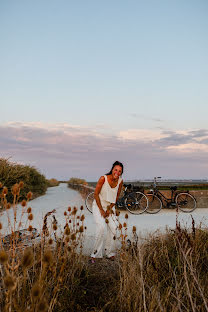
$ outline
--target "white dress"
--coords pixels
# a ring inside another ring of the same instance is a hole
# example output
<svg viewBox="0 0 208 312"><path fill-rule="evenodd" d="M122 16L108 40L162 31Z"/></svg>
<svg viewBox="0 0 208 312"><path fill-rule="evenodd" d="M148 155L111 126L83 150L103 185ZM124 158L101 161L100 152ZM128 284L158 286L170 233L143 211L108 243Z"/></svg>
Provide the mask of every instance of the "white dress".
<svg viewBox="0 0 208 312"><path fill-rule="evenodd" d="M107 224L105 218L101 215L100 210L95 200L93 202L92 210L96 225L96 235L94 248L91 257L96 258L103 258L103 253L104 233L107 229L107 233L105 247L105 254L107 257L111 257L115 255L115 245L116 231L118 223L115 213L115 205L112 210L113 210L114 214L112 214L107 218L109 222ZM100 201L103 209L106 211L108 206L112 203L116 204L116 200L119 186L122 180L119 176L119 179L117 185L114 189L110 186L106 175L104 175L105 181L103 185L99 194Z"/></svg>

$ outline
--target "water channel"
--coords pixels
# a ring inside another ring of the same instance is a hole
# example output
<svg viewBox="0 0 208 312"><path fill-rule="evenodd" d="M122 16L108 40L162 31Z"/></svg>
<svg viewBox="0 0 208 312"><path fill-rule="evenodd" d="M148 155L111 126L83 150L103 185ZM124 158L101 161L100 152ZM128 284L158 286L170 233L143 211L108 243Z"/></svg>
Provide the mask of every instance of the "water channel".
<svg viewBox="0 0 208 312"><path fill-rule="evenodd" d="M92 214L85 208L84 201L79 192L71 189L67 187L67 184L61 182L60 186L48 188L46 194L29 202L29 205L32 209L34 219L31 224L40 232L43 224L43 219L46 213L55 209L55 213L54 214L58 222L59 230L63 229L65 222L64 211L67 211L68 206L80 208L82 204L84 207L85 221L87 228L85 236L85 244L84 249L87 254L92 249L95 232L95 226ZM145 237L151 233L155 233L158 231L163 231L167 228L174 229L176 222L176 211L171 209L171 210L164 209L155 215L144 214L136 216L134 215L128 214L129 217L127 221L129 238L131 237L132 229L132 225L136 226L139 237ZM208 226L208 208L197 208L192 214L193 217L197 225L201 224L206 227ZM1 212L0 221L3 226L2 232L4 236L9 233L8 217L13 221L13 209ZM182 226L191 227L192 223L192 219L190 214L180 213L179 212L178 219ZM21 228L27 228L28 225L27 220L27 214L25 214L22 220L22 224ZM125 219L126 212L121 212L120 218L120 222L123 223ZM17 221L20 221L21 209L19 204L18 207Z"/></svg>

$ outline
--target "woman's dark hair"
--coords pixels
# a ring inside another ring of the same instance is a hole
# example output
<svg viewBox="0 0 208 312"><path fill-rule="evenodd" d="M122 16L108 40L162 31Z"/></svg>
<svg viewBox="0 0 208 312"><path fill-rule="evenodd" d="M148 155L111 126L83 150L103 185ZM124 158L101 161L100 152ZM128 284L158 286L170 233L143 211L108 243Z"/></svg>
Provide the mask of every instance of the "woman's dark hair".
<svg viewBox="0 0 208 312"><path fill-rule="evenodd" d="M111 169L110 172L106 173L106 175L108 175L112 174L112 172L115 166L117 166L117 165L121 167L122 169L122 175L123 173L123 164L121 162L117 161L116 160L113 164Z"/></svg>

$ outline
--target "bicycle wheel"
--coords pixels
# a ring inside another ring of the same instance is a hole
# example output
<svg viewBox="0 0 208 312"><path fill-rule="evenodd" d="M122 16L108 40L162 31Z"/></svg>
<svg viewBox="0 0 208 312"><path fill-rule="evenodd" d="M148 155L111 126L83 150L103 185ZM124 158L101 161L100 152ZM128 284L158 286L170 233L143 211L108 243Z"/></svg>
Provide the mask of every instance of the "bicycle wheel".
<svg viewBox="0 0 208 312"><path fill-rule="evenodd" d="M147 209L148 205L148 201L146 195L140 192L131 192L133 193L128 194L125 199L124 202L126 208L130 213L135 214L141 214Z"/></svg>
<svg viewBox="0 0 208 312"><path fill-rule="evenodd" d="M146 211L147 213L152 214L158 213L162 208L162 200L161 202L160 198L153 194L146 194L146 195L148 199L148 207Z"/></svg>
<svg viewBox="0 0 208 312"><path fill-rule="evenodd" d="M86 198L85 203L86 207L88 210L88 211L92 213L92 205L94 198L94 192L91 192L91 194L90 192Z"/></svg>
<svg viewBox="0 0 208 312"><path fill-rule="evenodd" d="M196 209L196 201L194 197L191 194L187 193L179 193L176 197L176 204L177 204L179 209L184 212L191 212Z"/></svg>

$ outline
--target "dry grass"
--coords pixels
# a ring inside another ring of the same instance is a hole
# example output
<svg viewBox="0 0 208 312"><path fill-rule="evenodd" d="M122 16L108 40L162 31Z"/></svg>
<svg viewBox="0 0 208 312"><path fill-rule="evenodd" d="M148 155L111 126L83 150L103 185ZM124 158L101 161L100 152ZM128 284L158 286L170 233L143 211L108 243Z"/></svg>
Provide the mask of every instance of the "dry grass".
<svg viewBox="0 0 208 312"><path fill-rule="evenodd" d="M182 229L176 219L176 227L174 231L167 230L165 234L158 234L147 238L139 245L135 226L132 230L134 239L129 246L127 239L128 214L124 223L119 225L119 232L121 244L121 248L115 261L104 259L97 260L95 264L89 263L89 257L82 255L82 245L85 231L83 207L79 209L68 207L64 214L66 222L64 229L60 229L52 210L45 216L39 241L34 242L32 229L32 209L28 207L29 195L26 201L22 203L22 215L26 214L28 219L27 232L31 233L27 239L19 236L19 224L15 223L16 209L16 200L21 187L17 184L13 190L14 201L12 207L4 207L13 210L14 220L10 220L10 242L4 244L4 240L1 235L0 266L0 311L55 311L60 312L83 311L112 311L116 312L145 311L208 311L208 282L207 278L208 270L208 229L196 228L193 220L192 229ZM6 189L3 195L5 201L7 195ZM2 230L2 224L0 224L0 233ZM58 235L58 229L62 234ZM52 223L50 220L53 214Z"/></svg>

